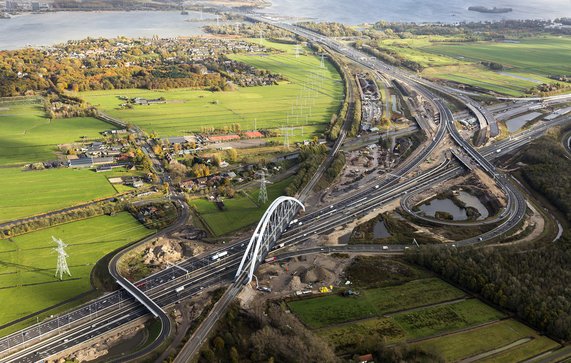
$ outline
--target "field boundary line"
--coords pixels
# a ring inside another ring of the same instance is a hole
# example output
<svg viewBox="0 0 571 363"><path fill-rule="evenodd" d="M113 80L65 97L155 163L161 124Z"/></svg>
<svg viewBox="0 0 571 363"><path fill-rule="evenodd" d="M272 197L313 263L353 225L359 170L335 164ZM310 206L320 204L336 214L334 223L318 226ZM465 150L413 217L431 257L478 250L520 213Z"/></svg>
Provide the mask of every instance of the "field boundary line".
<svg viewBox="0 0 571 363"><path fill-rule="evenodd" d="M479 360L485 358L498 354L529 342L535 339L533 336L523 337L513 342L498 348L493 349L489 351L485 352L463 359L458 362L461 363L471 363Z"/></svg>
<svg viewBox="0 0 571 363"><path fill-rule="evenodd" d="M385 319L390 318L394 315L397 315L401 313L405 313L410 311L421 310L428 308L457 303L471 299L475 298L468 296L463 297L431 304L424 305L408 309L401 310L390 312L386 314L379 315L371 317L367 317L339 323L333 324L318 328L310 329L314 331L322 331L326 329L342 327L347 325L369 321L377 319Z"/></svg>
<svg viewBox="0 0 571 363"><path fill-rule="evenodd" d="M442 332L425 337L408 340L404 341L408 344L411 343L417 343L434 339L446 336L458 334L474 330L478 330L489 326L497 324L503 321L510 320L514 320L510 317L504 317L506 318L497 319L475 325L454 330Z"/></svg>

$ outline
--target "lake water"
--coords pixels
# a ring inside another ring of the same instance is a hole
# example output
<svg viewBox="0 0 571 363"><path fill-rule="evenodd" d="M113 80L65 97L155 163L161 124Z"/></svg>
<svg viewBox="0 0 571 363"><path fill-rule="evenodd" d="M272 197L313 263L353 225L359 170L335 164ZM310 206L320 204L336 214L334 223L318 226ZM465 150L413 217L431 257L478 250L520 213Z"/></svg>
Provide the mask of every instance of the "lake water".
<svg viewBox="0 0 571 363"><path fill-rule="evenodd" d="M350 24L371 23L382 19L392 21L439 22L480 21L508 19L540 18L545 19L567 16L571 17L571 0L546 0L538 1L524 0L517 2L513 0L401 0L397 1L391 0L273 0L272 6L259 11L273 14L294 17L307 17L322 21L336 21ZM0 19L0 49L13 49L33 45L51 45L73 39L82 39L88 36L97 37L113 37L121 35L132 37L149 37L155 35L162 37L187 36L202 33L201 28L206 22L186 22L188 18L199 19L201 14L192 12L187 16L182 16L179 11L161 12L61 12L41 14L26 14L17 16L11 19ZM505 14L484 14L466 10L471 5L512 7L515 11ZM204 13L203 17L212 19L215 15Z"/></svg>
<svg viewBox="0 0 571 363"><path fill-rule="evenodd" d="M0 49L14 49L27 46L50 45L66 42L68 40L77 40L89 37L114 37L118 36L139 37L151 37L155 35L163 37L189 36L203 33L202 26L213 23L215 15L204 13L202 16L205 21L185 21L189 19L200 19L201 13L191 12L184 16L178 11L161 12L147 11L139 12L59 12L40 14L25 14L16 16L10 19L0 19Z"/></svg>
<svg viewBox="0 0 571 363"><path fill-rule="evenodd" d="M379 20L414 22L443 22L452 23L462 21L482 21L508 19L550 19L567 16L571 16L571 0L522 0L518 1L510 0L400 0L358 0L354 1L340 0L272 0L272 6L263 10L263 12L288 16L305 17L326 21L334 21L352 24L373 23ZM510 13L498 14L487 14L470 11L466 8L474 5L478 5L490 7L510 7L514 10Z"/></svg>

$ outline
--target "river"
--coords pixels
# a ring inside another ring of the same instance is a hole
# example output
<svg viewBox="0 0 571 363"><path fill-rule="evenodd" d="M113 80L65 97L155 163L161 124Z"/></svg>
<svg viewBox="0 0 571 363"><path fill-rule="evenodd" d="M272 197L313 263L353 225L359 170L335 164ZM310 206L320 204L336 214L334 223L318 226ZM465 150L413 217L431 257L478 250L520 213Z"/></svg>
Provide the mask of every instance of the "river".
<svg viewBox="0 0 571 363"><path fill-rule="evenodd" d="M312 18L321 21L336 21L351 24L357 24L381 20L398 21L431 22L484 21L490 20L508 19L540 18L545 19L566 16L571 17L571 0L544 0L540 1L522 0L518 2L511 0L437 0L357 0L353 1L341 0L273 0L272 6L259 11L267 13L291 16ZM27 46L48 45L89 37L113 37L122 35L132 37L149 37L155 35L162 37L187 36L202 33L201 27L208 22L189 22L184 20L191 18L199 19L201 14L192 12L187 16L183 16L177 11L162 12L146 11L138 12L59 12L40 14L22 14L9 19L0 19L0 49L15 49ZM515 11L503 14L485 14L466 10L471 5L512 7ZM212 19L214 15L204 13L203 17Z"/></svg>

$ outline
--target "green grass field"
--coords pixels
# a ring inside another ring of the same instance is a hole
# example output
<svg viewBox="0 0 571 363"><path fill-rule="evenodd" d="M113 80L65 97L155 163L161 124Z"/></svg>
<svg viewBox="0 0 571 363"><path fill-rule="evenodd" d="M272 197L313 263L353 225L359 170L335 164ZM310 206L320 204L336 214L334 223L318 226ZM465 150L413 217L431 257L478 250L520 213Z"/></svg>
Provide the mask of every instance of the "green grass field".
<svg viewBox="0 0 571 363"><path fill-rule="evenodd" d="M452 304L430 307L412 312L398 314L387 318L374 318L322 329L318 333L335 348L338 353L346 353L347 348L358 346L370 339L387 343L396 343L428 336L443 332L464 328L503 317L503 314L477 300L468 300Z"/></svg>
<svg viewBox="0 0 571 363"><path fill-rule="evenodd" d="M95 199L115 195L116 191L107 180L106 176L89 170L57 169L53 169L38 171L22 171L18 168L0 168L0 180L2 180L2 188L0 188L0 222L19 218L66 207Z"/></svg>
<svg viewBox="0 0 571 363"><path fill-rule="evenodd" d="M365 318L380 317L386 313L454 299L464 296L463 292L436 278L429 278L412 281L398 286L387 287L363 290L359 297L344 297L332 294L316 298L292 301L288 303L291 310L307 325L312 328L322 328L329 325L342 323Z"/></svg>
<svg viewBox="0 0 571 363"><path fill-rule="evenodd" d="M422 48L431 52L457 58L462 56L464 60L480 62L481 61L490 61L499 63L518 72L542 75L547 75L551 74L562 75L571 73L571 64L568 59L571 51L571 37L563 37L543 36L518 40L514 43L510 42L482 42L454 44L440 43L433 43L427 48Z"/></svg>
<svg viewBox="0 0 571 363"><path fill-rule="evenodd" d="M11 165L52 160L56 158L55 153L58 144L70 143L81 141L82 136L88 139L101 137L100 132L114 127L97 119L91 118L50 119L46 118L41 104L1 104L0 109L0 165Z"/></svg>
<svg viewBox="0 0 571 363"><path fill-rule="evenodd" d="M228 92L213 92L188 89L157 90L153 91L137 89L83 92L78 95L93 105L113 116L139 126L148 131L155 131L161 136L172 136L200 132L202 127L222 128L239 122L242 130L255 129L271 129L283 127L289 122L290 126L304 126L304 135L297 129L292 140L307 139L324 131L334 113L338 110L343 92L343 86L340 76L330 63L326 63L326 68L320 68L320 58L307 54L296 58L293 45L288 45L266 42L267 44L288 52L276 54L235 54L228 57L286 76L288 80L276 86L247 87ZM150 98L165 97L168 103L148 106L136 106L130 110L119 108L122 101L117 98L121 96Z"/></svg>
<svg viewBox="0 0 571 363"><path fill-rule="evenodd" d="M432 307L412 312L395 315L393 318L406 333L407 339L413 339L433 335L441 332L463 328L502 318L504 314L481 302L475 299L468 300L448 305L444 305Z"/></svg>
<svg viewBox="0 0 571 363"><path fill-rule="evenodd" d="M0 309L0 325L4 324L76 296L91 289L90 274L96 261L114 250L144 237L153 232L140 225L130 214L125 212L112 216L102 216L49 228L6 240L0 240L0 299L5 307L10 305L9 309ZM69 255L68 264L72 277L66 276L62 282L54 277L57 255L52 249L57 245L51 240L52 235L61 239L68 244L66 251Z"/></svg>
<svg viewBox="0 0 571 363"><path fill-rule="evenodd" d="M552 340L544 336L539 336L530 341L501 353L493 355L484 359L478 361L481 363L499 363L512 361L519 362L524 361L538 355L543 352L559 347L559 344Z"/></svg>
<svg viewBox="0 0 571 363"><path fill-rule="evenodd" d="M382 342L387 344L400 342L406 338L406 333L393 320L386 318L373 318L344 325L325 328L317 333L327 342L334 347L337 354L346 354L352 352L357 346L361 346L366 342Z"/></svg>
<svg viewBox="0 0 571 363"><path fill-rule="evenodd" d="M424 341L415 345L423 349L434 351L442 355L446 361L456 361L502 347L527 337L534 337L538 335L535 331L520 323L514 320L505 320L481 328L461 333L448 335ZM509 361L515 361L510 358Z"/></svg>
<svg viewBox="0 0 571 363"><path fill-rule="evenodd" d="M229 199L224 199L225 211L220 211L214 203L205 199L198 199L194 200L190 203L205 221L216 236L221 236L251 225L259 221L266 208L276 198L284 194L284 190L291 181L291 177L282 181L267 186L268 200L267 205L260 207L256 204L258 200L259 190L249 193L249 198L241 194L237 193L235 198Z"/></svg>
<svg viewBox="0 0 571 363"><path fill-rule="evenodd" d="M513 43L503 42L453 42L454 38L450 38L435 36L421 36L411 39L388 39L381 42L382 46L398 53L405 58L412 60L427 68L421 73L424 77L443 79L479 87L497 92L514 96L519 96L528 89L540 83L554 82L546 77L550 75L563 75L571 73L571 66L568 55L571 50L571 37L538 37L522 39ZM501 63L505 69L500 72L490 71L479 63L484 61Z"/></svg>

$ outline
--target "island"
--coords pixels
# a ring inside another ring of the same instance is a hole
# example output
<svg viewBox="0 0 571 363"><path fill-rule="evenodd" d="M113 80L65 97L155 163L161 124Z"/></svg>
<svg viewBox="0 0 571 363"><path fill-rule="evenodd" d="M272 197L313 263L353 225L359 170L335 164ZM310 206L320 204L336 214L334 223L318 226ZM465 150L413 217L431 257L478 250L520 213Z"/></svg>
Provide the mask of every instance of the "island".
<svg viewBox="0 0 571 363"><path fill-rule="evenodd" d="M467 8L470 11L474 11L482 13L507 13L512 11L512 8L499 8L495 7L491 8L483 6L471 6Z"/></svg>

